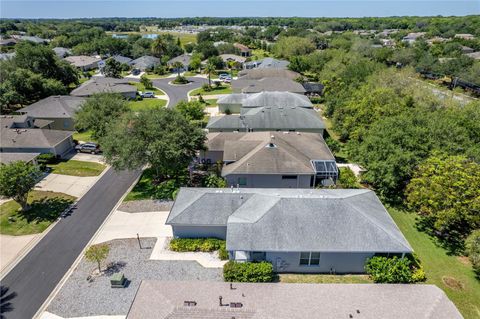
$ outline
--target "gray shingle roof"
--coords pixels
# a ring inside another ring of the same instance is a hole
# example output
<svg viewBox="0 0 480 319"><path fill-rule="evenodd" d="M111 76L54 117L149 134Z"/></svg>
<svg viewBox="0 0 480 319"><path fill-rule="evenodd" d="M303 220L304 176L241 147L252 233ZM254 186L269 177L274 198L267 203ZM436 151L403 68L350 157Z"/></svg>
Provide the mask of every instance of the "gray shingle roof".
<svg viewBox="0 0 480 319"><path fill-rule="evenodd" d="M302 94L306 92L305 88L299 83L295 81L288 78L282 77L266 77L258 80L252 79L247 79L241 78L232 81L232 88L233 92L240 93L258 93L264 91L284 91Z"/></svg>
<svg viewBox="0 0 480 319"><path fill-rule="evenodd" d="M124 79L120 79L99 77L92 77L91 79L85 82L77 88L69 93L73 96L78 96L83 97L90 96L97 93L103 93L107 92L114 93L129 93L138 91L135 86L128 84L128 80Z"/></svg>
<svg viewBox="0 0 480 319"><path fill-rule="evenodd" d="M294 80L300 76L300 74L296 72L289 70L274 68L258 68L256 69L243 70L239 72L238 76L242 79L257 80L268 77L281 78L286 78Z"/></svg>
<svg viewBox="0 0 480 319"><path fill-rule="evenodd" d="M297 131L322 131L325 127L323 121L313 109L298 107L290 108L292 107L283 108L275 106L264 107L241 110L242 115L228 115L211 117L206 127L213 132L218 131L246 131L247 128L256 131L294 130Z"/></svg>
<svg viewBox="0 0 480 319"><path fill-rule="evenodd" d="M352 252L390 252L409 253L412 249L374 192L370 190L362 189L263 189L248 188L237 189L182 188L167 219L167 225L227 225L227 249L243 251L285 251Z"/></svg>
<svg viewBox="0 0 480 319"><path fill-rule="evenodd" d="M290 92L280 91L270 91L268 92L262 92L248 95L242 102L242 107L246 108L257 107L261 107L274 106L287 108L290 107L297 107L314 108L309 98L303 95Z"/></svg>
<svg viewBox="0 0 480 319"><path fill-rule="evenodd" d="M64 58L64 57L72 54L72 51L70 49L62 47L56 47L52 49L59 58Z"/></svg>
<svg viewBox="0 0 480 319"><path fill-rule="evenodd" d="M249 94L239 93L232 93L234 94L230 94L219 97L219 98L217 101L218 104L242 104L245 99L250 96Z"/></svg>
<svg viewBox="0 0 480 319"><path fill-rule="evenodd" d="M152 56L142 56L130 62L130 64L133 68L137 68L143 70L153 67L159 63L160 63L160 59Z"/></svg>
<svg viewBox="0 0 480 319"><path fill-rule="evenodd" d="M118 62L122 64L129 64L132 60L131 58L119 55L114 56L112 58Z"/></svg>
<svg viewBox="0 0 480 319"><path fill-rule="evenodd" d="M171 59L167 62L168 65L172 65L176 62L181 62L183 66L188 66L190 62L191 58L191 55L187 54L183 54L181 55Z"/></svg>
<svg viewBox="0 0 480 319"><path fill-rule="evenodd" d="M23 161L28 163L29 162L36 158L41 153L8 153L0 152L0 163L5 164L7 164L16 161Z"/></svg>
<svg viewBox="0 0 480 319"><path fill-rule="evenodd" d="M76 112L80 109L81 105L85 102L85 98L81 97L73 96L50 96L17 111L21 113L25 113L30 116L36 118L72 118Z"/></svg>
<svg viewBox="0 0 480 319"><path fill-rule="evenodd" d="M34 129L30 128L26 129L10 129L2 127L0 141L0 148L37 148L54 147L74 134L70 131L43 129Z"/></svg>
<svg viewBox="0 0 480 319"><path fill-rule="evenodd" d="M224 62L233 61L240 63L244 63L246 60L246 58L238 55L232 54L221 54L220 57Z"/></svg>
<svg viewBox="0 0 480 319"><path fill-rule="evenodd" d="M433 285L385 284L304 284L282 283L234 283L232 290L229 283L192 281L188 282L150 281L141 281L141 283L126 319L205 319L209 318L222 319L243 319L247 318L266 319L345 318L371 318L394 319L416 318L433 319L459 319L463 317L441 289ZM219 296L223 297L223 303L242 302L242 308L233 308L226 306L219 306ZM185 306L184 301L195 301L197 306Z"/></svg>
<svg viewBox="0 0 480 319"><path fill-rule="evenodd" d="M290 63L289 61L284 60L280 60L269 57L268 57L261 60L253 61L247 63L246 66L248 68L257 68L261 69L270 68L283 69L287 69L287 68Z"/></svg>
<svg viewBox="0 0 480 319"><path fill-rule="evenodd" d="M334 157L320 134L314 133L262 132L242 133L224 132L220 133L209 133L207 136L208 141L207 146L209 150L223 151L223 161L232 163L222 167L222 176L226 176L232 174L313 174L314 170L311 163L312 160L324 160L335 161ZM276 147L266 147L270 143L274 144Z"/></svg>
<svg viewBox="0 0 480 319"><path fill-rule="evenodd" d="M69 56L63 59L76 67L80 68L92 65L97 63L102 60L101 59L96 57L88 56Z"/></svg>

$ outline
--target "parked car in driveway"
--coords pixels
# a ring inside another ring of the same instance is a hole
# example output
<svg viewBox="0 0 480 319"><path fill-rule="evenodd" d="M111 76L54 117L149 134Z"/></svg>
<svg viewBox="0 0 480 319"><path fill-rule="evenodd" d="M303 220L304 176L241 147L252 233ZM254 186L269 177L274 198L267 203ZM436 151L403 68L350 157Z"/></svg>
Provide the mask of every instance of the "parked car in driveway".
<svg viewBox="0 0 480 319"><path fill-rule="evenodd" d="M84 143L82 144L76 145L75 149L78 153L83 152L81 153L86 153L97 154L101 152L99 145L95 143L89 142L88 143Z"/></svg>
<svg viewBox="0 0 480 319"><path fill-rule="evenodd" d="M226 83L231 83L232 80L231 77L227 77L223 79L223 82Z"/></svg>
<svg viewBox="0 0 480 319"><path fill-rule="evenodd" d="M224 80L225 78L230 77L230 75L226 73L221 73L220 75L219 73L219 78L220 80Z"/></svg>
<svg viewBox="0 0 480 319"><path fill-rule="evenodd" d="M132 75L136 76L140 74L142 72L138 69L133 69L131 73Z"/></svg>
<svg viewBox="0 0 480 319"><path fill-rule="evenodd" d="M154 98L155 96L154 92L150 92L150 91L145 92L139 91L138 94L140 96L143 98Z"/></svg>

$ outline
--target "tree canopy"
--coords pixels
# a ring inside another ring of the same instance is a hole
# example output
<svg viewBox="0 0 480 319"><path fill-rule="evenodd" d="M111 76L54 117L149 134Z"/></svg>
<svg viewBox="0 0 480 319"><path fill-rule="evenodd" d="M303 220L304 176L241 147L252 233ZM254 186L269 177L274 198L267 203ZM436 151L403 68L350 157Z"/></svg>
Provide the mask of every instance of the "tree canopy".
<svg viewBox="0 0 480 319"><path fill-rule="evenodd" d="M16 161L5 165L0 164L0 195L9 198L13 198L21 207L24 211L29 209L28 201L28 195L35 185L40 174L38 168L32 164L21 161Z"/></svg>

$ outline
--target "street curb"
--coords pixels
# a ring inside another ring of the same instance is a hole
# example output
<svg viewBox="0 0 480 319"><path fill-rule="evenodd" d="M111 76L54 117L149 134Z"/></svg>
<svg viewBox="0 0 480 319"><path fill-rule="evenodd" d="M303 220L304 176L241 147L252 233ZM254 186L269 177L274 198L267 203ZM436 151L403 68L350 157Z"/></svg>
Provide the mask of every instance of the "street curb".
<svg viewBox="0 0 480 319"><path fill-rule="evenodd" d="M19 263L51 230L55 226L56 226L61 219L59 216L56 221L55 221L41 233L39 233L37 237L31 240L19 253L14 260L13 260L8 264L5 267L0 273L0 281ZM93 187L108 170L111 167L105 164L107 166L104 170L98 177L97 181L93 184L91 188ZM76 200L73 204L77 203L81 198L83 198L88 191L80 197L76 199Z"/></svg>
<svg viewBox="0 0 480 319"><path fill-rule="evenodd" d="M32 318L39 318L46 309L51 302L55 297L71 275L80 262L83 257L84 253L98 235L112 215L118 208L126 197L139 181L142 175L141 173L139 176L126 191L122 196L117 203L110 212L97 230L89 241L82 250L79 255L67 271L51 293Z"/></svg>

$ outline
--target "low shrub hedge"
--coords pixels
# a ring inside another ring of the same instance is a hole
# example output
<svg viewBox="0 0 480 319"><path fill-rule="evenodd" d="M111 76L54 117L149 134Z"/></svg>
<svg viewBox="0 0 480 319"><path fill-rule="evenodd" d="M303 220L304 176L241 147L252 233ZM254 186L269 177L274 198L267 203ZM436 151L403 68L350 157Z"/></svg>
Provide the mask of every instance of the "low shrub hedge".
<svg viewBox="0 0 480 319"><path fill-rule="evenodd" d="M208 252L219 251L220 259L224 260L228 259L228 253L226 250L226 245L225 241L220 239L214 238L175 238L170 241L170 250L180 252Z"/></svg>
<svg viewBox="0 0 480 319"><path fill-rule="evenodd" d="M366 264L365 268L367 273L368 273L375 283L412 283L426 280L426 275L416 256L410 255L405 258L391 257L383 257L377 256L369 259Z"/></svg>
<svg viewBox="0 0 480 319"><path fill-rule="evenodd" d="M233 261L229 261L224 265L223 270L224 281L229 282L272 282L274 278L273 265L269 262L261 262L257 263L249 262L245 262L241 263Z"/></svg>

